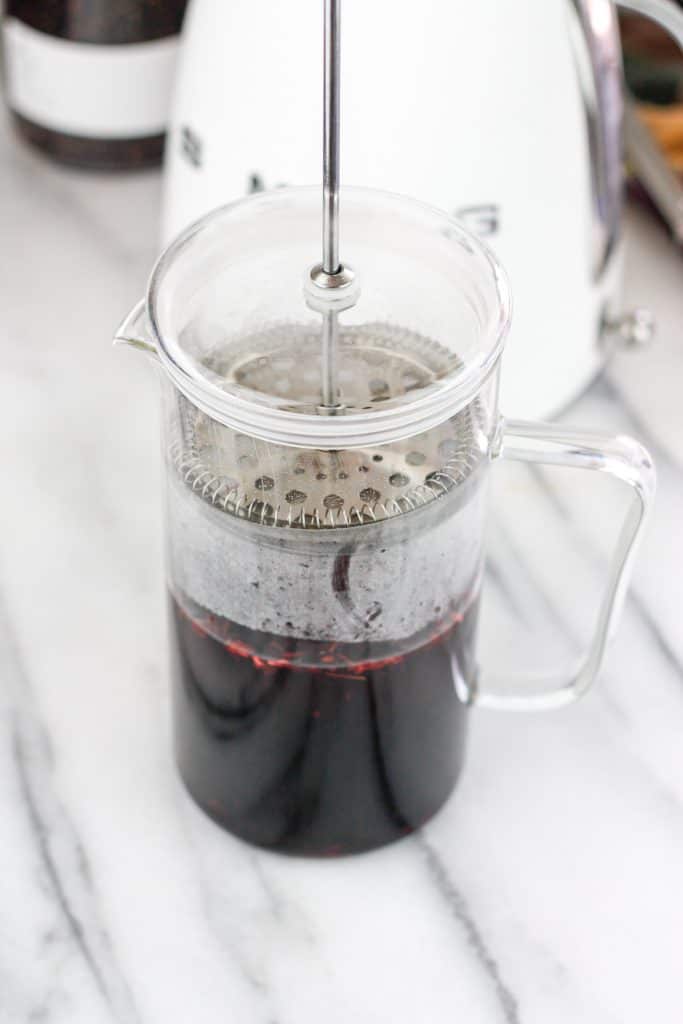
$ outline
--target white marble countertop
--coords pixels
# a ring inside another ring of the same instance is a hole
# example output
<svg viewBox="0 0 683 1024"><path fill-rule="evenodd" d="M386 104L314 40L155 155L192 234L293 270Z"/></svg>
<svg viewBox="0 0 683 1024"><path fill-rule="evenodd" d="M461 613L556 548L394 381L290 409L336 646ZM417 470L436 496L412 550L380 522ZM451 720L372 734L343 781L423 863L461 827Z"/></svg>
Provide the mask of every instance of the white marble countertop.
<svg viewBox="0 0 683 1024"><path fill-rule="evenodd" d="M637 211L629 215L628 296L631 304L649 304L660 320L659 339L651 350L622 355L565 418L577 424L632 432L652 448L660 473L659 500L618 639L595 690L574 708L542 717L473 712L467 765L454 799L423 833L376 854L336 861L303 862L254 851L220 831L189 802L176 778L171 753L161 558L156 383L145 362L108 344L113 327L142 291L155 252L159 176L93 177L57 168L12 141L5 129L0 136L2 401L0 405L3 469L0 551L0 1022L62 1024L398 1024L455 1021L471 1024L675 1024L682 1015L683 881L683 406L682 263L658 227ZM499 469L491 541L491 572L481 644L483 657L535 659L546 665L571 656L586 631L603 572L614 511L609 486L511 468Z"/></svg>

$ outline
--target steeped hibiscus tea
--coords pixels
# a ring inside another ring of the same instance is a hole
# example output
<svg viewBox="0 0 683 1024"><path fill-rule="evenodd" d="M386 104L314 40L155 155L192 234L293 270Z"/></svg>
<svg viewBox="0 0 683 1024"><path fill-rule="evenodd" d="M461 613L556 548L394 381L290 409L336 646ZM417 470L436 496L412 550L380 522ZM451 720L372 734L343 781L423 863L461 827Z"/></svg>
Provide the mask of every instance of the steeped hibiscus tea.
<svg viewBox="0 0 683 1024"><path fill-rule="evenodd" d="M177 745L181 772L191 793L209 814L236 834L256 844L285 852L331 855L367 850L407 834L427 821L449 796L460 769L464 740L464 707L458 695L459 678L471 677L476 603L441 633L417 635L395 655L391 643L338 643L281 637L240 626L194 607L191 611L172 599L172 611Z"/></svg>

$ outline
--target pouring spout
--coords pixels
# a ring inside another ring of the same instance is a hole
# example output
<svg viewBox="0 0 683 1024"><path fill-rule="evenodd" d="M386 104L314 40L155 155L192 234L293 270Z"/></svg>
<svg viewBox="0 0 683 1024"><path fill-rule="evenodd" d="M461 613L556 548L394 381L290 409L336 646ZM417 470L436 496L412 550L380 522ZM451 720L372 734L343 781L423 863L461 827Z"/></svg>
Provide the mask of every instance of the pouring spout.
<svg viewBox="0 0 683 1024"><path fill-rule="evenodd" d="M151 335L146 314L146 301L142 299L124 319L116 331L113 340L114 345L127 345L141 352L158 360L157 347Z"/></svg>
<svg viewBox="0 0 683 1024"><path fill-rule="evenodd" d="M158 360L156 348L151 342L145 340L117 334L113 339L114 346L126 345Z"/></svg>

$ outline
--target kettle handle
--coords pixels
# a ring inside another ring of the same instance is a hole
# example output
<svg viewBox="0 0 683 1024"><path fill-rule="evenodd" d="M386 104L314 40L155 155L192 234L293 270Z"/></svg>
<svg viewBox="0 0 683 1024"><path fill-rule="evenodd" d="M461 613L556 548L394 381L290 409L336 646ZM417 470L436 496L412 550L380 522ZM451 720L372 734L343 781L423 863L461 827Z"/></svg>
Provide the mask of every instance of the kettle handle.
<svg viewBox="0 0 683 1024"><path fill-rule="evenodd" d="M619 240L622 206L623 145L622 140L622 124L624 108L622 85L623 76L619 32L615 7L612 0L568 0L574 15L572 27L577 26L575 50L585 115L590 159L594 249L592 270L595 281L600 278Z"/></svg>
<svg viewBox="0 0 683 1024"><path fill-rule="evenodd" d="M635 555L654 500L656 481L654 465L648 451L631 438L623 436L612 437L553 424L502 421L498 443L493 455L514 461L595 471L609 475L627 486L632 494L611 563L607 584L589 648L578 666L560 673L541 673L518 676L481 670L473 688L464 695L472 705L503 710L534 711L558 708L571 703L588 690L601 666L607 645L615 633L626 593Z"/></svg>
<svg viewBox="0 0 683 1024"><path fill-rule="evenodd" d="M683 10L672 0L616 0L616 4L611 0L568 0L579 27L584 54L577 55L587 126L592 183L594 226L594 244L593 273L596 280L600 278L619 239L622 203L623 147L622 128L624 117L621 50L616 12L618 8L640 14L654 21L667 31L683 50ZM580 74L587 64L590 68L590 75Z"/></svg>

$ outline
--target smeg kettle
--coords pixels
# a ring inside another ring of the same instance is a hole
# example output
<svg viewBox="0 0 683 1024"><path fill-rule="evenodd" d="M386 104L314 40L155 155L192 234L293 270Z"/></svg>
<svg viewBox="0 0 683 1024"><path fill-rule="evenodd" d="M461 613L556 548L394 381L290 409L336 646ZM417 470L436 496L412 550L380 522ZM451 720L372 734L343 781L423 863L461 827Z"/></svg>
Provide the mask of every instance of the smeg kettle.
<svg viewBox="0 0 683 1024"><path fill-rule="evenodd" d="M624 314L620 294L623 106L621 54L615 5L609 0L528 0L523 5L486 0L425 0L419 5L382 0L345 0L343 31L346 58L342 87L344 115L344 181L415 196L454 214L491 245L509 273L516 304L504 389L506 407L543 417L566 405L591 380L618 339L638 339L650 326L638 313ZM316 0L300 0L296 5L246 0L193 0L189 9L168 147L163 234L166 241L208 210L252 191L320 181L321 60L322 5ZM622 6L648 14L682 39L683 12L668 0L628 0Z"/></svg>

